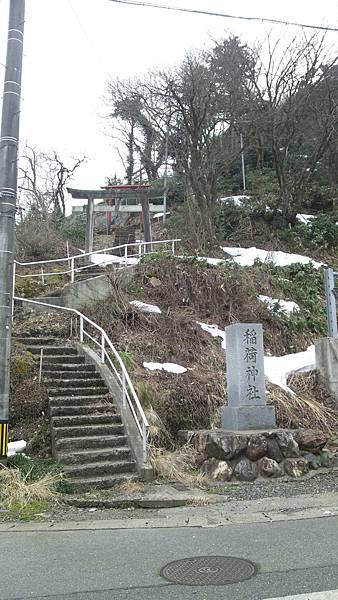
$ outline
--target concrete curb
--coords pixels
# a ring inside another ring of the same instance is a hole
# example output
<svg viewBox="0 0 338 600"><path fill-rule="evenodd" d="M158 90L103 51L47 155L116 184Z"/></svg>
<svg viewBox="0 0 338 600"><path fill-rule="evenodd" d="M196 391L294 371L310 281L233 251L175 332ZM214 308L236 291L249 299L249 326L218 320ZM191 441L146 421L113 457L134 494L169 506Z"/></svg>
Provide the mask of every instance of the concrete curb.
<svg viewBox="0 0 338 600"><path fill-rule="evenodd" d="M51 520L44 522L6 522L0 523L0 532L55 532L85 530L104 530L194 527L203 528L222 527L245 524L258 523L270 525L276 522L309 519L338 517L338 493L327 493L314 496L310 494L288 498L268 498L252 501L237 501L221 503L216 503L210 506L198 507L190 506L173 508L169 513L164 509L160 509L154 514L148 512L149 516L138 515L134 517L129 513L127 518L118 514L118 518L100 519L93 512L91 520L66 521L56 522Z"/></svg>

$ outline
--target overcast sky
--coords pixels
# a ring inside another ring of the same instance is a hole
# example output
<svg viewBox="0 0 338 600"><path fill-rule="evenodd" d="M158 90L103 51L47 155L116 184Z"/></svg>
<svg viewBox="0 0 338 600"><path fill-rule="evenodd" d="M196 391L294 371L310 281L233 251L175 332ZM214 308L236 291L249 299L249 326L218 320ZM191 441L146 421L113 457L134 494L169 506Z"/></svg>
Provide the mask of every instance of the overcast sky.
<svg viewBox="0 0 338 600"><path fill-rule="evenodd" d="M214 38L235 34L250 43L263 38L269 30L286 34L290 29L219 18L170 12L150 8L120 5L108 0L26 0L26 16L23 73L23 94L21 126L21 150L25 141L46 151L56 149L63 157L87 155L88 163L79 170L74 185L94 188L104 185L106 176L125 175L107 134L108 124L104 119L107 109L103 102L107 80L114 77L132 77L143 73L155 66L170 65L180 60L187 49L204 47ZM157 4L165 4L251 16L259 16L310 23L338 26L338 4L336 0L323 0L316 2L307 0L272 2L268 0L238 0L231 2L223 0L157 0ZM9 0L0 0L0 61L1 89L4 71ZM338 34L330 34L329 41L337 46Z"/></svg>

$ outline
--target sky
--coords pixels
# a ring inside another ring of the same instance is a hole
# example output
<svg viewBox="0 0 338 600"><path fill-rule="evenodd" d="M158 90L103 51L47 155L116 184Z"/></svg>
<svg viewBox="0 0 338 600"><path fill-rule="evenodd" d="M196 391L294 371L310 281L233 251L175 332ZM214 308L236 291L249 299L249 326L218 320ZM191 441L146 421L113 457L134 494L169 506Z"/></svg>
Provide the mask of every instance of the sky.
<svg viewBox="0 0 338 600"><path fill-rule="evenodd" d="M87 163L76 172L73 187L98 188L105 183L106 176L124 176L123 168L109 135L109 108L105 100L108 81L117 77L126 78L138 76L155 67L170 66L180 61L187 50L209 46L213 41L234 33L250 44L261 40L270 32L284 36L293 35L300 30L212 17L178 13L143 7L120 5L108 0L26 0L26 14L24 48L20 142L22 151L26 142L46 152L56 149L66 163L73 157L87 156ZM322 0L318 2L287 0L276 2L269 0L237 0L233 2L222 0L157 0L158 4L225 12L232 14L296 21L321 25L338 26L338 3L334 0ZM0 0L0 90L4 74L9 0ZM327 36L330 44L338 46L338 33Z"/></svg>

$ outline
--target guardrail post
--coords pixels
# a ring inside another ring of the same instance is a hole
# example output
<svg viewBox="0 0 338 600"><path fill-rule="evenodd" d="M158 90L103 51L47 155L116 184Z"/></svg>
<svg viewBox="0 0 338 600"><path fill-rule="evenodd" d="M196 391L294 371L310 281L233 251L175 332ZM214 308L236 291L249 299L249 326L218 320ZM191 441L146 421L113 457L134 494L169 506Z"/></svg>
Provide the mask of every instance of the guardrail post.
<svg viewBox="0 0 338 600"><path fill-rule="evenodd" d="M125 245L124 258L125 265L127 266L128 260L128 247L129 246Z"/></svg>
<svg viewBox="0 0 338 600"><path fill-rule="evenodd" d="M83 327L83 318L84 317L80 316L80 335L79 333L80 342L83 342L84 338Z"/></svg>
<svg viewBox="0 0 338 600"><path fill-rule="evenodd" d="M138 246L138 253L140 259L142 256L142 246L140 243Z"/></svg>
<svg viewBox="0 0 338 600"><path fill-rule="evenodd" d="M126 381L125 374L126 373L122 372L122 376L123 394L123 408L126 408L126 397L127 399L126 392Z"/></svg>
<svg viewBox="0 0 338 600"><path fill-rule="evenodd" d="M101 335L101 361L103 365L105 362L105 338L103 332Z"/></svg>
<svg viewBox="0 0 338 600"><path fill-rule="evenodd" d="M74 283L75 277L75 271L74 266L75 260L73 257L71 260L71 283Z"/></svg>
<svg viewBox="0 0 338 600"><path fill-rule="evenodd" d="M172 255L175 255L175 240L172 240Z"/></svg>
<svg viewBox="0 0 338 600"><path fill-rule="evenodd" d="M144 422L142 424L142 430L143 454L143 461L144 465L146 465L148 460L147 443L147 428Z"/></svg>
<svg viewBox="0 0 338 600"><path fill-rule="evenodd" d="M45 285L45 281L43 267L41 267L41 272L42 284Z"/></svg>
<svg viewBox="0 0 338 600"><path fill-rule="evenodd" d="M43 348L41 348L40 355L39 373L39 377L38 381L40 386L42 378L42 374L43 356Z"/></svg>
<svg viewBox="0 0 338 600"><path fill-rule="evenodd" d="M338 337L337 318L337 313L336 300L334 292L335 283L334 280L334 272L332 268L328 268L324 270L325 287L325 291L327 307L328 337Z"/></svg>

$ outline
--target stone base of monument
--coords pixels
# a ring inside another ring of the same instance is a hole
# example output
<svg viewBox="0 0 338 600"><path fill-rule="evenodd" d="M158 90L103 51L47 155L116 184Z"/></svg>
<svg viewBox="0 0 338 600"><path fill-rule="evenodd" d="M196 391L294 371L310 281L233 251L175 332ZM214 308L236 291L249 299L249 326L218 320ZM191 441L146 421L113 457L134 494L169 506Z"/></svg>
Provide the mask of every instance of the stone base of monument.
<svg viewBox="0 0 338 600"><path fill-rule="evenodd" d="M263 431L226 431L222 429L191 431L179 431L179 438L182 442L191 444L196 450L202 474L212 482L223 482L232 480L243 481L253 481L259 478L265 478L288 477L297 478L307 474L309 469L330 468L338 468L338 444L336 449L326 446L329 436L323 432L303 429L297 430L285 430L277 428Z"/></svg>
<svg viewBox="0 0 338 600"><path fill-rule="evenodd" d="M239 431L272 429L276 427L276 421L275 406L262 405L254 406L223 407L220 414L221 418L221 428L227 431Z"/></svg>

